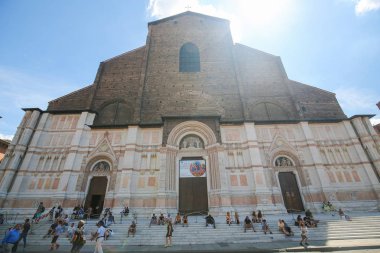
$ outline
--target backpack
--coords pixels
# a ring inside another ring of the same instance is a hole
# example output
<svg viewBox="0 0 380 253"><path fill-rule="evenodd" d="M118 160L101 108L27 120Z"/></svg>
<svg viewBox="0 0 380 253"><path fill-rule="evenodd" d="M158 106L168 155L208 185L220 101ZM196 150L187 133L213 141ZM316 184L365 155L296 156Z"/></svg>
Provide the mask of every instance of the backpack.
<svg viewBox="0 0 380 253"><path fill-rule="evenodd" d="M83 245L87 242L86 241L83 236L82 233L76 231L74 235L75 239L73 242L78 244Z"/></svg>

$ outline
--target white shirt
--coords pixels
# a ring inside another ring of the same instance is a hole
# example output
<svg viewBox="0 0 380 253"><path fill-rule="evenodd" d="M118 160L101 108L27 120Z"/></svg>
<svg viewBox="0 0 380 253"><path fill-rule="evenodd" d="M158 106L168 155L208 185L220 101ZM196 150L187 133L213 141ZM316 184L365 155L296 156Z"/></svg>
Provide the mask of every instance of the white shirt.
<svg viewBox="0 0 380 253"><path fill-rule="evenodd" d="M302 227L301 228L301 235L305 235L306 236L308 232L308 230L306 226Z"/></svg>
<svg viewBox="0 0 380 253"><path fill-rule="evenodd" d="M98 237L104 237L106 229L102 226L100 226L97 231L98 235Z"/></svg>

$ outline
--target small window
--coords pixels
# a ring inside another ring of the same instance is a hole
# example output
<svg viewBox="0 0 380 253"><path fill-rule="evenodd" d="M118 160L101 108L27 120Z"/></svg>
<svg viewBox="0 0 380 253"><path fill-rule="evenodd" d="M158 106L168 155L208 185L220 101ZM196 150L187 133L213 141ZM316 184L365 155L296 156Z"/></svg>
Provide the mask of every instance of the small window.
<svg viewBox="0 0 380 253"><path fill-rule="evenodd" d="M182 46L180 50L179 67L179 71L182 72L200 72L200 60L199 51L197 47L192 43L187 43Z"/></svg>

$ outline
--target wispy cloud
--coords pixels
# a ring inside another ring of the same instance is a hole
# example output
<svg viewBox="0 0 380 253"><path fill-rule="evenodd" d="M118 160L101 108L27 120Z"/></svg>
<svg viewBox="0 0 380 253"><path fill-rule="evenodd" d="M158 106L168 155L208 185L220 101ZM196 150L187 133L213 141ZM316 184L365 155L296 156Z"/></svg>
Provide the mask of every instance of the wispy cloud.
<svg viewBox="0 0 380 253"><path fill-rule="evenodd" d="M370 11L375 11L380 9L380 0L358 0L360 1L356 1L355 9L355 13L358 15L362 15Z"/></svg>
<svg viewBox="0 0 380 253"><path fill-rule="evenodd" d="M380 118L371 118L370 121L372 125L375 125L380 124Z"/></svg>
<svg viewBox="0 0 380 253"><path fill-rule="evenodd" d="M9 135L1 134L0 132L0 139L5 140L12 140L14 136L15 135Z"/></svg>

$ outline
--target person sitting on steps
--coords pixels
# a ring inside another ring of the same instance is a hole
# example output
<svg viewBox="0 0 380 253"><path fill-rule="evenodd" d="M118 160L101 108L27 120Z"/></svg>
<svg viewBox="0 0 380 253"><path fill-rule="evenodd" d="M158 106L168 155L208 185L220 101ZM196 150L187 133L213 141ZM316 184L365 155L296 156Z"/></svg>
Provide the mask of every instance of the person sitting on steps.
<svg viewBox="0 0 380 253"><path fill-rule="evenodd" d="M317 222L315 222L315 220L305 216L303 220L304 225L309 228L317 227Z"/></svg>
<svg viewBox="0 0 380 253"><path fill-rule="evenodd" d="M173 224L177 225L175 224L180 224L181 222L181 218L180 213L177 213L176 217L175 218L175 223Z"/></svg>
<svg viewBox="0 0 380 253"><path fill-rule="evenodd" d="M128 234L127 236L128 238L131 233L134 238L136 231L136 225L135 221L132 221L132 223L129 227L128 232Z"/></svg>
<svg viewBox="0 0 380 253"><path fill-rule="evenodd" d="M250 220L248 216L247 215L244 221L244 232L246 232L246 230L252 228L253 232L256 232L253 225L252 221Z"/></svg>
<svg viewBox="0 0 380 253"><path fill-rule="evenodd" d="M262 218L263 216L261 210L259 210L257 216L257 222L260 223L262 222Z"/></svg>
<svg viewBox="0 0 380 253"><path fill-rule="evenodd" d="M257 222L257 216L255 211L253 211L252 214L252 222L255 223Z"/></svg>
<svg viewBox="0 0 380 253"><path fill-rule="evenodd" d="M153 213L149 226L150 228L152 224L157 225L157 216Z"/></svg>
<svg viewBox="0 0 380 253"><path fill-rule="evenodd" d="M302 215L298 215L296 221L295 222L295 226L298 226L298 228L303 221L302 217L300 216Z"/></svg>
<svg viewBox="0 0 380 253"><path fill-rule="evenodd" d="M226 223L229 225L231 225L231 221L232 223L231 218L230 212L227 212L226 217Z"/></svg>
<svg viewBox="0 0 380 253"><path fill-rule="evenodd" d="M317 227L317 225L319 221L320 220L315 220L312 213L308 208L305 213L304 221L306 226L309 227Z"/></svg>
<svg viewBox="0 0 380 253"><path fill-rule="evenodd" d="M341 208L340 207L338 213L341 219L344 219L348 221L351 221L351 217L349 215L345 214Z"/></svg>
<svg viewBox="0 0 380 253"><path fill-rule="evenodd" d="M210 213L209 212L208 216L205 217L206 223L206 228L208 225L209 224L213 225L214 229L216 228L215 221L213 217L212 217Z"/></svg>
<svg viewBox="0 0 380 253"><path fill-rule="evenodd" d="M288 226L284 220L280 219L279 219L278 223L278 227L279 231L286 235L286 236L290 236L293 235L293 234L290 227Z"/></svg>
<svg viewBox="0 0 380 253"><path fill-rule="evenodd" d="M121 213L125 216L128 216L130 211L129 212L129 207L127 206L125 206Z"/></svg>
<svg viewBox="0 0 380 253"><path fill-rule="evenodd" d="M289 225L288 227L288 224L283 220L281 221L284 223L284 227L287 232L288 232L290 236L293 236L294 234L291 229Z"/></svg>
<svg viewBox="0 0 380 253"><path fill-rule="evenodd" d="M164 225L165 221L165 218L163 214L161 213L159 217L158 224L159 225Z"/></svg>
<svg viewBox="0 0 380 253"><path fill-rule="evenodd" d="M311 211L309 210L311 209L307 209L305 212L305 216L311 218L312 220L313 216L313 215Z"/></svg>
<svg viewBox="0 0 380 253"><path fill-rule="evenodd" d="M323 211L327 212L336 211L335 207L328 201L326 204L325 200L322 204L322 207Z"/></svg>
<svg viewBox="0 0 380 253"><path fill-rule="evenodd" d="M240 223L238 212L235 212L235 221L238 226Z"/></svg>
<svg viewBox="0 0 380 253"><path fill-rule="evenodd" d="M267 234L268 231L271 235L272 233L272 231L271 231L267 222L266 219L263 219L262 222L262 229L265 235L266 234Z"/></svg>
<svg viewBox="0 0 380 253"><path fill-rule="evenodd" d="M188 219L187 215L183 215L182 220L182 225L183 227L186 226L188 227Z"/></svg>

